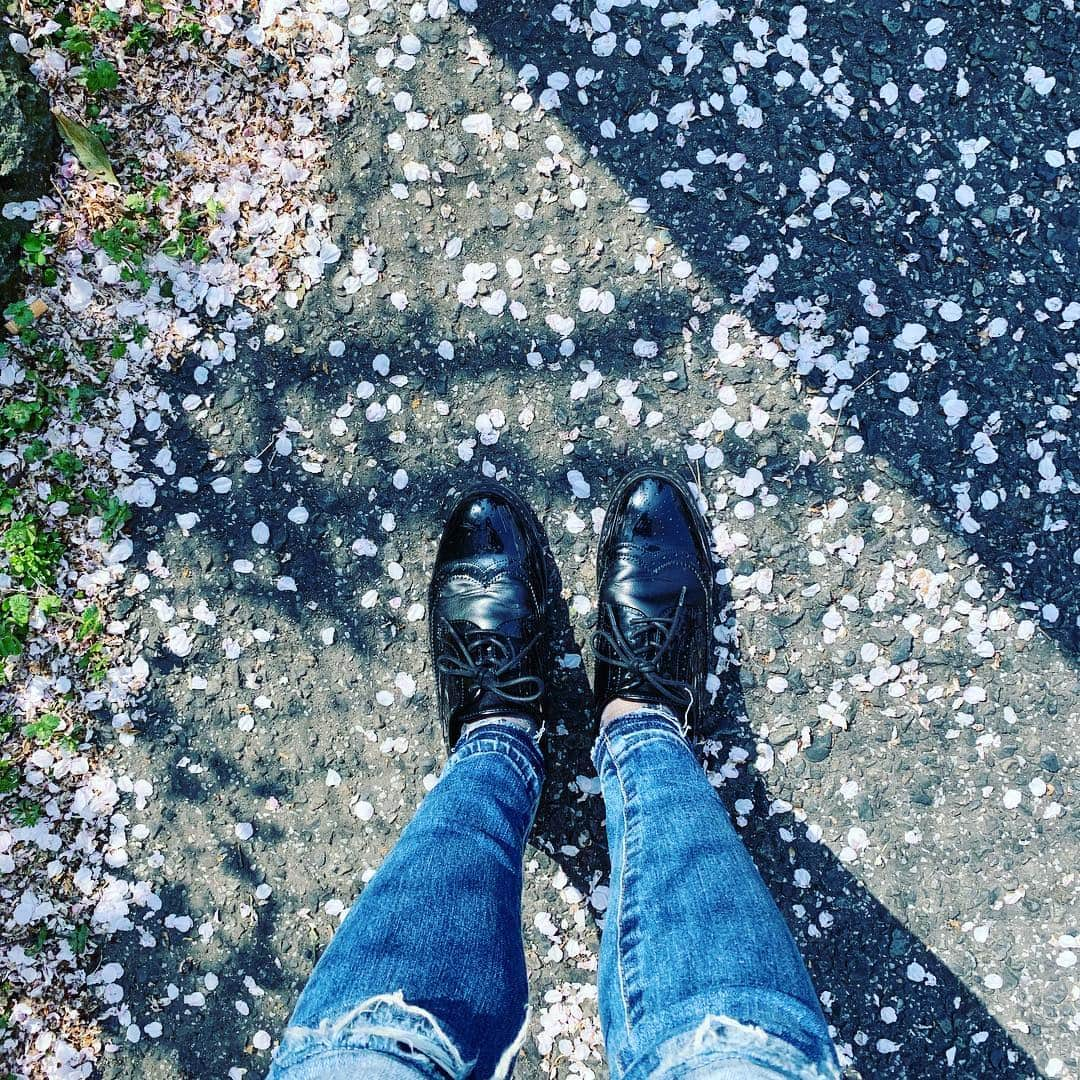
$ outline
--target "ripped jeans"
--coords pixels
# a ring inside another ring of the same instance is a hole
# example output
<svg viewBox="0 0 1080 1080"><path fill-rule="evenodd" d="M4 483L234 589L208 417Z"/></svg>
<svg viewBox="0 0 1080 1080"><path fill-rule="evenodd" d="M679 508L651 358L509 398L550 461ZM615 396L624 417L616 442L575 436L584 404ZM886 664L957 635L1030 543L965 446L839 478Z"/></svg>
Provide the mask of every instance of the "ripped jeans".
<svg viewBox="0 0 1080 1080"><path fill-rule="evenodd" d="M716 794L669 713L644 707L607 724L593 752L605 802L611 863L611 893L600 949L599 1008L611 1076L617 1080L706 1080L837 1080L840 1072L819 1002L794 941ZM498 723L481 726L459 742L441 778L352 908L306 985L277 1052L268 1080L455 1080L507 1077L526 1033L528 990L520 911L525 843L539 802L544 759L528 734Z"/></svg>

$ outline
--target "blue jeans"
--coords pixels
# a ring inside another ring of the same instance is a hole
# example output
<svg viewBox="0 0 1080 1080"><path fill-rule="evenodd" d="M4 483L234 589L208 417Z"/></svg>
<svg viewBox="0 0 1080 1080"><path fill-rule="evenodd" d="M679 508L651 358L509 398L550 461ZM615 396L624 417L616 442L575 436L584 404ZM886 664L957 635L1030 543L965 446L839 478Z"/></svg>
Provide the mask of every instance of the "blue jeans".
<svg viewBox="0 0 1080 1080"><path fill-rule="evenodd" d="M717 796L669 713L643 708L607 724L593 752L605 802L611 863L611 895L600 950L599 1007L611 1075L616 1080L724 1077L730 1080L836 1080L840 1074L824 1017L798 949ZM441 778L352 909L314 970L284 1035L267 1080L460 1080L508 1076L526 1031L528 990L520 911L525 843L538 805L543 776L542 754L527 733L492 723L470 732L456 747Z"/></svg>

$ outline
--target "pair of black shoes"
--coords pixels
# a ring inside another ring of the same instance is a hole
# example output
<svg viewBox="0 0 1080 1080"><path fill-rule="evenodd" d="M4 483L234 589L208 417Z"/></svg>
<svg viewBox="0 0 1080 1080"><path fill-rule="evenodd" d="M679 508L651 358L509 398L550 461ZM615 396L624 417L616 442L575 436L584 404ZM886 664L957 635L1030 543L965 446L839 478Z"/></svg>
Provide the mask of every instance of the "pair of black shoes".
<svg viewBox="0 0 1080 1080"><path fill-rule="evenodd" d="M514 717L542 732L550 657L550 617L558 598L552 595L553 568L538 520L521 499L501 485L490 484L460 499L447 520L437 555L430 592L429 615L440 720L451 749L465 726L487 718ZM708 531L691 493L681 479L662 469L646 469L627 476L615 491L605 519L598 551L599 614L592 645L595 657L594 689L596 716L616 697L668 709L691 731L704 695L712 637L712 569Z"/></svg>

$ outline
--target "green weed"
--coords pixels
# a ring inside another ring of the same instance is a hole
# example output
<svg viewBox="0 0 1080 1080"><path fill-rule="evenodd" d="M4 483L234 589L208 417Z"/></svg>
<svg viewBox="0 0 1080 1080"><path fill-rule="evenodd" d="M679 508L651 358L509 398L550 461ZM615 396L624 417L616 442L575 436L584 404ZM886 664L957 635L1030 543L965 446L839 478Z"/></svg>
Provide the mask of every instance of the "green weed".
<svg viewBox="0 0 1080 1080"><path fill-rule="evenodd" d="M63 549L58 533L45 528L36 516L28 515L14 520L0 536L0 549L7 554L8 568L13 577L26 589L41 586L51 589L56 569L63 553Z"/></svg>
<svg viewBox="0 0 1080 1080"><path fill-rule="evenodd" d="M51 456L50 465L55 469L70 483L80 474L84 467L83 462L74 454L69 451L59 451Z"/></svg>
<svg viewBox="0 0 1080 1080"><path fill-rule="evenodd" d="M141 22L134 22L128 36L125 40L124 45L125 51L148 51L153 47L155 34L155 30L150 24Z"/></svg>
<svg viewBox="0 0 1080 1080"><path fill-rule="evenodd" d="M145 289L150 289L151 281L144 268L150 241L160 233L156 222L151 219L141 220L137 217L126 214L110 228L94 231L93 241L120 268L122 280L136 281Z"/></svg>
<svg viewBox="0 0 1080 1080"><path fill-rule="evenodd" d="M22 827L31 828L38 823L43 813L42 807L31 798L23 798L16 804L11 813L16 823Z"/></svg>
<svg viewBox="0 0 1080 1080"><path fill-rule="evenodd" d="M202 24L198 21L198 13L192 6L184 7L183 14L184 18L174 28L172 32L174 37L196 44L201 42L204 31Z"/></svg>
<svg viewBox="0 0 1080 1080"><path fill-rule="evenodd" d="M67 391L67 403L71 418L77 422L83 420L82 404L95 399L101 393L100 388L89 384L83 384L76 386L68 386Z"/></svg>
<svg viewBox="0 0 1080 1080"><path fill-rule="evenodd" d="M20 262L25 272L40 271L42 283L48 286L55 285L57 278L56 268L49 263L49 256L51 252L51 244L49 234L33 230L24 236L21 242L22 254Z"/></svg>
<svg viewBox="0 0 1080 1080"><path fill-rule="evenodd" d="M105 626L100 612L96 605L90 605L83 611L76 634L77 640L82 641L100 632Z"/></svg>
<svg viewBox="0 0 1080 1080"><path fill-rule="evenodd" d="M101 8L90 18L90 24L93 29L100 31L109 31L117 29L121 24L121 17L119 13L110 10L106 8Z"/></svg>
<svg viewBox="0 0 1080 1080"><path fill-rule="evenodd" d="M104 527L103 534L106 539L111 539L120 531L130 518L132 513L130 505L99 489L87 488L85 494L90 503L104 520Z"/></svg>
<svg viewBox="0 0 1080 1080"><path fill-rule="evenodd" d="M62 723L61 718L55 713L45 713L36 720L23 726L23 733L26 737L34 739L43 745L49 743Z"/></svg>
<svg viewBox="0 0 1080 1080"><path fill-rule="evenodd" d="M9 794L17 789L20 781L20 775L18 766L6 758L0 761L0 795L4 795Z"/></svg>
<svg viewBox="0 0 1080 1080"><path fill-rule="evenodd" d="M119 81L119 74L117 68L110 61L100 60L87 65L82 73L81 78L88 92L92 94L98 94L117 88Z"/></svg>
<svg viewBox="0 0 1080 1080"><path fill-rule="evenodd" d="M76 59L80 61L91 56L93 49L93 44L85 31L75 26L67 26L60 41L60 48Z"/></svg>
<svg viewBox="0 0 1080 1080"><path fill-rule="evenodd" d="M40 335L34 326L35 316L31 306L26 300L20 300L8 305L3 312L4 319L11 323L21 342L26 346L31 347L38 342Z"/></svg>
<svg viewBox="0 0 1080 1080"><path fill-rule="evenodd" d="M7 441L15 441L19 436L41 430L47 423L51 415L51 410L45 402L38 399L33 401L22 400L9 402L0 412L0 439Z"/></svg>
<svg viewBox="0 0 1080 1080"><path fill-rule="evenodd" d="M91 644L76 661L77 668L85 674L89 682L93 685L99 685L106 677L108 673L108 657L102 643L98 641Z"/></svg>

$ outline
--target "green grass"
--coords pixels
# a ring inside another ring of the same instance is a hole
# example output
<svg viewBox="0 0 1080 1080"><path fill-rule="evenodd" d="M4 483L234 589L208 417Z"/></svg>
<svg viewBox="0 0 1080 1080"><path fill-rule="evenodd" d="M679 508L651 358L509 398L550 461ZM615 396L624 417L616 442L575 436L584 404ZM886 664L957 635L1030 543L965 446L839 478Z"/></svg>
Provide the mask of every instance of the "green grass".
<svg viewBox="0 0 1080 1080"><path fill-rule="evenodd" d="M49 931L48 927L43 925L37 931L29 945L26 946L26 951L30 956L35 957L40 954L49 943Z"/></svg>
<svg viewBox="0 0 1080 1080"><path fill-rule="evenodd" d="M79 955L86 951L90 943L90 929L88 925L84 924L77 924L68 937L68 943L74 953Z"/></svg>

